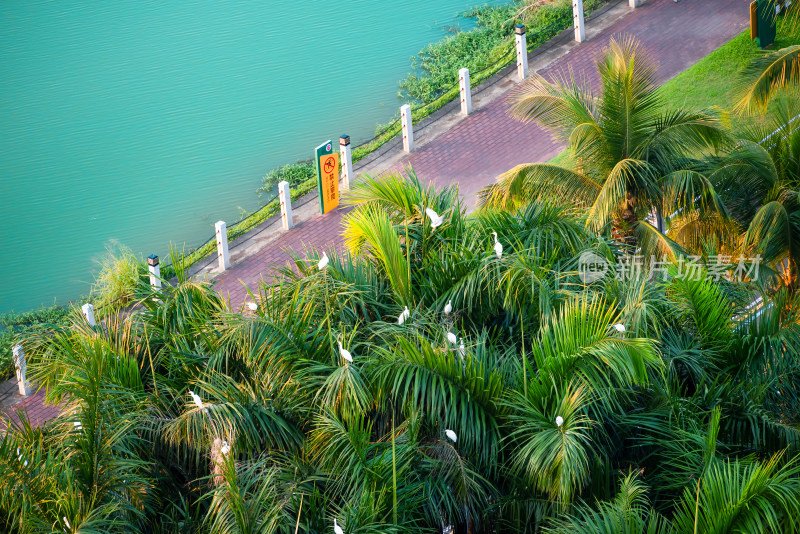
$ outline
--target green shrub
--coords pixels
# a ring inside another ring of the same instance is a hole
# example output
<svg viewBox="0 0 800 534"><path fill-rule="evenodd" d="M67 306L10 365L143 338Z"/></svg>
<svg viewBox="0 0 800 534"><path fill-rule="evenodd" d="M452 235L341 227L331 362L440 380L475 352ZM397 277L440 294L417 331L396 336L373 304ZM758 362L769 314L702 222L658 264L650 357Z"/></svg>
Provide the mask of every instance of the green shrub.
<svg viewBox="0 0 800 534"><path fill-rule="evenodd" d="M270 198L277 196L277 184L283 181L287 181L291 187L295 187L300 184L315 177L315 168L311 160L307 160L291 164L287 164L280 168L271 170L262 178L262 184L258 191L259 197L266 196Z"/></svg>

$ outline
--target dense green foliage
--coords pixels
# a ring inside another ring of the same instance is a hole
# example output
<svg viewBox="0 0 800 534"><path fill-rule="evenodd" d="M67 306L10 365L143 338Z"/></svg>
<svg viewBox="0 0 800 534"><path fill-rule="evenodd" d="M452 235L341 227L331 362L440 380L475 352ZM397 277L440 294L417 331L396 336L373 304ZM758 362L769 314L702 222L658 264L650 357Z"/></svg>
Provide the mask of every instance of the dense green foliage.
<svg viewBox="0 0 800 534"><path fill-rule="evenodd" d="M800 414L800 301L795 294L728 277L685 279L672 269L664 276L607 277L587 285L576 273L576 257L589 250L615 265L623 245L589 229L579 211L537 201L506 211L485 210L467 218L456 189L423 188L413 175L360 181L350 198L357 206L343 224L348 253L328 255L329 265L318 268L319 254L299 258L254 295L260 309L246 315L232 313L210 286L184 279L145 299L141 313L109 317L94 329L75 315L70 325L25 339L33 374L52 400L63 403L62 416L41 429L13 429L0 444L0 508L9 531L331 532L334 518L345 532L437 532L449 525L474 532L617 532L623 523L630 531L719 532L732 525L745 532L790 532L800 505L800 467L797 461ZM426 208L441 214L442 224L434 227ZM497 254L492 231L504 248Z"/></svg>

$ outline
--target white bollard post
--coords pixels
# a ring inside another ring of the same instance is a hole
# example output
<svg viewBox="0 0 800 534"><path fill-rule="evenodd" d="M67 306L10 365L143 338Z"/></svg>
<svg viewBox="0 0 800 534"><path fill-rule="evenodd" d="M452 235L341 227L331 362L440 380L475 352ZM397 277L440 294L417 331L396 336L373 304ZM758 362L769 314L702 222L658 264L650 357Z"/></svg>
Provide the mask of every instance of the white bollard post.
<svg viewBox="0 0 800 534"><path fill-rule="evenodd" d="M218 257L220 270L224 271L230 267L230 258L229 254L226 223L223 221L219 221L215 223Z"/></svg>
<svg viewBox="0 0 800 534"><path fill-rule="evenodd" d="M631 8L635 8L639 7L639 0L629 0L629 7Z"/></svg>
<svg viewBox="0 0 800 534"><path fill-rule="evenodd" d="M281 181L278 185L282 224L284 230L289 230L294 227L293 220L293 216L291 202L291 196L289 183L286 181Z"/></svg>
<svg viewBox="0 0 800 534"><path fill-rule="evenodd" d="M20 395L27 396L31 394L31 388L30 384L27 380L26 375L27 366L23 346L20 344L16 344L12 349L13 356Z"/></svg>
<svg viewBox="0 0 800 534"><path fill-rule="evenodd" d="M466 67L459 70L459 83L461 102L461 111L463 115L468 115L472 112L471 95L469 71Z"/></svg>
<svg viewBox="0 0 800 534"><path fill-rule="evenodd" d="M524 25L516 25L515 28L516 50L517 54L517 68L518 76L521 81L527 78L528 74L528 57L527 53L526 30Z"/></svg>
<svg viewBox="0 0 800 534"><path fill-rule="evenodd" d="M344 190L349 190L351 180L354 178L353 173L353 169L352 156L350 142L350 138L347 134L340 136L340 153L342 188Z"/></svg>
<svg viewBox="0 0 800 534"><path fill-rule="evenodd" d="M160 290L162 286L160 271L159 259L157 255L153 254L153 255L148 256L147 261L149 273L149 278L151 286L156 290Z"/></svg>
<svg viewBox="0 0 800 534"><path fill-rule="evenodd" d="M584 19L584 15L583 0L573 0L574 27L575 31L575 40L580 43L584 42L586 39Z"/></svg>
<svg viewBox="0 0 800 534"><path fill-rule="evenodd" d="M81 308L83 314L87 322L91 326L96 326L96 322L94 312L94 306L89 303L85 303Z"/></svg>
<svg viewBox="0 0 800 534"><path fill-rule="evenodd" d="M410 152L414 150L413 133L413 127L411 109L409 105L403 105L401 108L401 118L403 141L403 148L405 152Z"/></svg>

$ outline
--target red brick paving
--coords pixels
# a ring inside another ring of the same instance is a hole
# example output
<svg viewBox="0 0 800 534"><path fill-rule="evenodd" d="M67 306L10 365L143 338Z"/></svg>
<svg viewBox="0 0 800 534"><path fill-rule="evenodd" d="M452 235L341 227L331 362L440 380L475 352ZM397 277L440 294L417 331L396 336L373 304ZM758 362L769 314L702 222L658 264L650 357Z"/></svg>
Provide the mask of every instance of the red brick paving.
<svg viewBox="0 0 800 534"><path fill-rule="evenodd" d="M18 411L26 414L32 426L37 427L43 424L48 420L53 418L59 413L59 407L45 404L45 391L42 389L15 405L0 417L0 431L5 431L7 418L17 423L19 422Z"/></svg>
<svg viewBox="0 0 800 534"><path fill-rule="evenodd" d="M598 84L595 63L611 36L634 35L656 63L658 80L663 82L684 70L744 30L748 25L748 0L648 0L601 34L582 44L540 73L547 78L564 74L571 68L578 77L586 76L595 88ZM503 172L518 164L546 161L559 153L563 146L534 124L523 124L508 117L506 99L501 97L480 109L431 142L423 146L403 160L397 167L412 166L421 179L431 181L440 187L456 183L468 203L474 202L476 193ZM275 266L283 266L288 258L284 249L302 252L304 246L322 249L341 248L340 225L343 212L337 211L310 219L282 236L268 247L234 266L217 278L217 288L237 306L244 302L246 291L243 284L252 287Z"/></svg>
<svg viewBox="0 0 800 534"><path fill-rule="evenodd" d="M610 36L627 34L635 36L658 64L658 78L662 83L690 66L744 30L748 25L748 0L681 0L677 4L672 0L648 0L616 23L603 33L582 44L540 73L548 78L564 73L570 68L579 76L586 76L593 85L597 85L595 61L607 44ZM509 118L506 113L508 106L504 98L498 98L404 159L399 167L412 165L420 177L431 181L440 187L456 183L467 202L472 203L478 190L494 180L497 175L520 163L547 161L563 148L535 124L523 124ZM280 237L260 252L240 262L217 278L216 288L236 306L243 304L247 295L245 285L253 288L277 266L285 265L288 259L287 251L303 252L305 246L320 249L341 248L340 225L345 210L338 210L306 221ZM19 404L38 423L55 416L59 409L43 405L43 391Z"/></svg>

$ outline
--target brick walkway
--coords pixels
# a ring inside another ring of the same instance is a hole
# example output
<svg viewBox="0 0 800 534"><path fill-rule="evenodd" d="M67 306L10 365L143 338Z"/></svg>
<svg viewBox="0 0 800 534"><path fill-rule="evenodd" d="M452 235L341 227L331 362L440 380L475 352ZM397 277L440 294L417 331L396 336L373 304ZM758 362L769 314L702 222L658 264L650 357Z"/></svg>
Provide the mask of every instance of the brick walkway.
<svg viewBox="0 0 800 534"><path fill-rule="evenodd" d="M594 86L598 85L595 63L611 36L633 35L640 41L645 50L657 63L659 79L662 83L684 70L744 30L748 25L748 0L682 0L676 4L673 0L648 0L609 28L605 33L582 44L540 73L547 78L564 75L570 67L579 77L586 76ZM506 98L498 98L457 124L450 130L406 157L398 168L411 165L423 181L431 181L439 187L457 183L467 203L474 203L476 193L503 172L518 164L547 161L560 152L563 146L553 141L549 135L534 124L523 124L508 117ZM242 305L246 296L245 285L252 288L276 266L284 266L288 258L287 251L302 253L304 246L325 249L341 247L340 224L345 209L312 218L282 236L265 249L239 263L217 278L217 289L229 298L234 306Z"/></svg>
<svg viewBox="0 0 800 534"><path fill-rule="evenodd" d="M10 408L0 419L0 433L5 432L6 424L6 419L10 419L15 422L19 423L18 411L26 413L30 422L33 427L37 427L58 415L59 407L45 404L45 393L43 389L28 397L24 400Z"/></svg>

